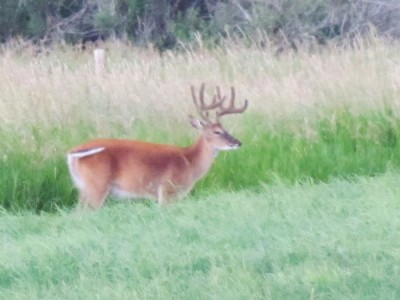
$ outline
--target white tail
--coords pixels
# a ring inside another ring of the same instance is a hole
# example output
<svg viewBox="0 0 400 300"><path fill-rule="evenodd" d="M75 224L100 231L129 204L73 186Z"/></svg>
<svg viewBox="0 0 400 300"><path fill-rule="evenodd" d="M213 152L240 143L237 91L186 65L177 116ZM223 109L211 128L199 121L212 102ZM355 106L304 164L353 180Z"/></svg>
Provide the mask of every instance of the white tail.
<svg viewBox="0 0 400 300"><path fill-rule="evenodd" d="M231 97L229 107L224 107L225 97L221 96L219 86L211 104L205 104L204 95L205 84L201 85L198 100L193 87L191 89L194 103L202 120L190 117L191 125L202 132L194 144L188 147L150 143L142 141L113 139L98 139L90 141L74 148L68 154L68 165L71 176L80 193L80 200L82 205L97 208L102 206L108 194L124 197L141 198L156 198L160 204L168 203L175 198L186 194L193 188L194 184L208 172L218 151L240 148L241 143L227 132L222 126L219 121L222 115L243 113L247 109L248 101L239 109L234 106L235 96L234 87L231 88ZM210 117L210 111L215 111L216 118L213 122Z"/></svg>

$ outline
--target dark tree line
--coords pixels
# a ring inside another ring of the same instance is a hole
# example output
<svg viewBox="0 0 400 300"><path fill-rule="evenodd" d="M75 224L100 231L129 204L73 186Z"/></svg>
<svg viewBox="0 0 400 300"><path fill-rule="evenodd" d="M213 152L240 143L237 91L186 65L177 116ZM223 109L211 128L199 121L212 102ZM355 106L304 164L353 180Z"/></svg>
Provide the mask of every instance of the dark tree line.
<svg viewBox="0 0 400 300"><path fill-rule="evenodd" d="M18 38L26 39L36 43L49 44L58 42L79 43L101 39L116 38L130 40L139 45L155 44L159 49L175 48L180 42L189 43L195 39L196 33L201 33L203 39L213 44L229 36L263 42L261 36L267 36L269 42L295 48L299 44L312 41L323 44L330 40L339 41L368 33L372 27L380 34L396 38L400 38L400 0L304 0L300 1L288 0L0 0L0 41L4 43L11 39Z"/></svg>

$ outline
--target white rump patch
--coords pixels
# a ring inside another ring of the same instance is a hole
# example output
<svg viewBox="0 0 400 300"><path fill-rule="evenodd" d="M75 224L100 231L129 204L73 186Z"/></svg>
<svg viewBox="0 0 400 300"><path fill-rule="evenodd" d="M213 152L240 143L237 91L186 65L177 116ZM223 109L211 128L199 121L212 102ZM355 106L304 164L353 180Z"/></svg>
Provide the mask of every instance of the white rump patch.
<svg viewBox="0 0 400 300"><path fill-rule="evenodd" d="M68 153L68 165L71 176L76 186L81 189L84 188L84 182L79 175L80 174L76 171L75 166L76 161L75 160L80 158L85 157L96 154L103 151L106 147L97 147L99 148L94 148L92 149Z"/></svg>

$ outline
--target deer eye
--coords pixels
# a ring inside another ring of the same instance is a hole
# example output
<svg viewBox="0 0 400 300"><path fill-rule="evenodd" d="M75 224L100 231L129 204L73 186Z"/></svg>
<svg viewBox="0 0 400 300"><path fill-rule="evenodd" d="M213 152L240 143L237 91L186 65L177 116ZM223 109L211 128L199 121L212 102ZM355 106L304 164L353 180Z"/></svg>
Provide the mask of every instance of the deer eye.
<svg viewBox="0 0 400 300"><path fill-rule="evenodd" d="M214 131L214 134L219 135L223 134L222 133L222 131Z"/></svg>

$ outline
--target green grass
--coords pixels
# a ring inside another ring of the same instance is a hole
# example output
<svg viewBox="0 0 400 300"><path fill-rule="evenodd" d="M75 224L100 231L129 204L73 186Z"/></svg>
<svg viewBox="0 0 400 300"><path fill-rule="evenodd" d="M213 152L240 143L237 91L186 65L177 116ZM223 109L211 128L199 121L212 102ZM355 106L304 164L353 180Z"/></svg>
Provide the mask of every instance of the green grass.
<svg viewBox="0 0 400 300"><path fill-rule="evenodd" d="M315 182L326 182L335 178L351 178L355 176L371 176L400 168L400 121L387 111L356 115L344 110L333 112L328 111L312 124L305 126L302 120L293 120L270 127L259 117L245 119L243 127L235 135L243 141L243 146L240 150L220 153L210 173L195 187L194 194L222 191L239 191L244 189L257 190L263 184L273 183L277 178L287 183L293 183L311 180ZM75 206L77 196L70 180L66 164L66 155L68 148L81 142L89 137L98 135L93 127L81 124L70 127L56 127L49 129L40 129L36 127L24 133L27 138L16 139L15 131L2 131L2 142L5 146L4 159L0 163L0 183L2 187L0 194L0 204L8 210L17 211L21 210L54 211L58 208ZM189 144L193 139L186 136L174 138L168 134L168 130L158 132L144 124L138 124L129 137L158 142L176 143L183 146ZM124 131L114 124L115 136L124 136Z"/></svg>
<svg viewBox="0 0 400 300"><path fill-rule="evenodd" d="M316 182L329 180L335 178L350 178L358 175L369 176L382 173L391 169L397 169L400 165L400 121L387 112L373 112L360 115L355 115L345 109L332 112L327 111L312 124L305 125L303 120L287 120L283 123L277 123L273 129L264 125L261 119L255 118L244 125L247 131L243 133L243 147L236 153L227 153L217 162L213 173L204 180L207 184L225 187L229 186L237 190L245 188L257 188L262 183L272 183L277 177L290 183L311 179Z"/></svg>
<svg viewBox="0 0 400 300"><path fill-rule="evenodd" d="M331 183L311 184L306 183L290 186L276 182L273 186L266 185L257 193L250 192L220 193L191 198L177 204L162 208L150 203L112 202L98 212L69 212L63 210L56 214L37 215L30 213L13 214L3 211L0 218L0 298L5 299L240 299L398 299L400 295L400 223L399 219L400 175L388 173L383 176L369 179L335 180Z"/></svg>

